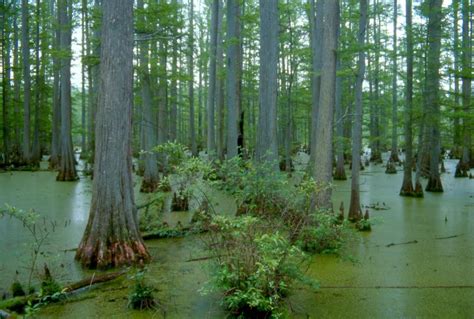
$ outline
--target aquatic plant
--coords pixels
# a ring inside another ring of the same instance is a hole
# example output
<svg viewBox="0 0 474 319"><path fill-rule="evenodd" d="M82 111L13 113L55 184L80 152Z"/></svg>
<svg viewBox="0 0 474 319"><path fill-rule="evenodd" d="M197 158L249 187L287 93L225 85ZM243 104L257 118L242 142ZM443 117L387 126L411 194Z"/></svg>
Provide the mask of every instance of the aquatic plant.
<svg viewBox="0 0 474 319"><path fill-rule="evenodd" d="M134 309L142 310L155 308L156 302L153 293L155 289L147 284L145 281L145 275L146 269L138 269L130 278L134 283L133 287L129 294L128 303L128 307Z"/></svg>

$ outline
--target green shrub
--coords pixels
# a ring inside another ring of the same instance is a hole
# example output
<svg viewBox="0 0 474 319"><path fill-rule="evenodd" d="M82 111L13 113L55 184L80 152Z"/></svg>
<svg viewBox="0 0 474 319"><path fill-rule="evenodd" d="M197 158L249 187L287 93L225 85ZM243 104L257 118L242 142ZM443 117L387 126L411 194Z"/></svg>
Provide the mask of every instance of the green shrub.
<svg viewBox="0 0 474 319"><path fill-rule="evenodd" d="M277 231L270 231L269 225L264 222L257 217L245 216L234 218L217 217L212 221L210 240L208 246L211 252L216 254L216 270L212 277L211 290L224 290L223 304L234 314L243 317L259 317L278 316L281 312L279 308L283 299L287 294L291 286L296 280L308 282L300 269L300 265L305 259L305 255L297 246L290 243L284 234Z"/></svg>
<svg viewBox="0 0 474 319"><path fill-rule="evenodd" d="M145 270L142 269L137 271L131 278L134 283L134 285L129 295L128 307L140 310L151 309L156 306L156 302L154 296L153 297L154 288L146 284L145 279Z"/></svg>

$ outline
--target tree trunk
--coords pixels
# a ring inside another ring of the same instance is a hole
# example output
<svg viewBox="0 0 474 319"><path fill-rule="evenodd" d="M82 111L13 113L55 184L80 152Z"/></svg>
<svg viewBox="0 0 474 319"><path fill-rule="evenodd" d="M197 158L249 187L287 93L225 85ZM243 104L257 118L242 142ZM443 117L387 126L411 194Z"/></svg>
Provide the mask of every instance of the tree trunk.
<svg viewBox="0 0 474 319"><path fill-rule="evenodd" d="M334 175L334 180L345 180L347 179L345 171L344 162L344 116L342 106L343 80L341 76L336 76L335 93L335 105L336 127L336 167ZM340 54L336 54L336 70L341 70L341 58ZM340 13L338 13L337 18L338 19L337 26L337 37L339 37L340 31Z"/></svg>
<svg viewBox="0 0 474 319"><path fill-rule="evenodd" d="M89 268L105 268L144 262L151 258L139 233L133 192L132 171L131 136L132 132L133 80L133 0L117 0L115 1L104 1L103 6L101 49L100 94L96 122L96 144L92 200L89 218L83 238L76 253L76 259Z"/></svg>
<svg viewBox="0 0 474 319"><path fill-rule="evenodd" d="M147 193L156 191L159 181L159 175L156 155L153 150L157 143L156 118L156 114L153 110L152 104L153 100L152 96L149 69L149 43L144 41L143 40L140 44L139 60L140 66L141 93L143 114L142 124L143 134L143 150L145 151L142 156L144 169L142 183L140 191ZM138 9L142 11L144 5L143 0L139 0L137 6ZM145 16L141 16L141 20L143 24L147 23Z"/></svg>
<svg viewBox="0 0 474 319"><path fill-rule="evenodd" d="M310 35L311 39L312 59L311 92L312 102L311 112L310 147L310 163L315 163L315 158L317 134L317 120L318 116L321 72L322 56L323 19L322 18L324 6L326 0L317 0L316 5L314 0L310 0L310 19L311 31ZM311 171L312 175L314 176L314 171Z"/></svg>
<svg viewBox="0 0 474 319"><path fill-rule="evenodd" d="M323 21L321 59L322 59L318 109L317 120L312 122L316 124L316 134L317 138L314 142L315 148L312 152L315 160L313 163L314 176L317 183L323 185L323 189L319 190L315 195L316 206L323 209L332 210L332 205L331 198L332 192L329 185L332 180L333 158L333 119L335 99L336 65L336 60L338 17L339 12L338 1L325 1L322 16Z"/></svg>
<svg viewBox="0 0 474 319"><path fill-rule="evenodd" d="M29 17L28 0L22 0L21 4L22 22L22 37L21 41L23 69L24 88L23 109L24 107L23 122L23 152L22 154L24 164L30 164L31 159L30 144L30 110L31 90L30 67L30 62L29 57L30 53L29 42Z"/></svg>
<svg viewBox="0 0 474 319"><path fill-rule="evenodd" d="M430 171L428 183L425 190L432 192L443 192L443 189L440 177L439 169L440 153L440 107L439 86L440 74L439 76L440 62L441 40L441 21L443 17L442 11L442 0L429 0L428 15L428 37L427 67L426 74L427 78L426 85L426 90L424 96L424 103L427 111L427 122L430 133L430 147L431 151L430 156Z"/></svg>
<svg viewBox="0 0 474 319"><path fill-rule="evenodd" d="M397 0L394 0L393 11L394 9L393 18L393 55L392 94L392 132L391 151L390 160L394 162L400 162L398 155L398 134L397 130L398 120L398 100L397 93L398 95L397 74L398 70L397 57L397 25L398 7Z"/></svg>
<svg viewBox="0 0 474 319"><path fill-rule="evenodd" d="M240 5L239 0L228 0L227 5L227 75L227 108L228 112L227 117L227 158L229 159L238 155L238 124L240 116L239 115L239 107L241 98L240 93L240 81L242 70L240 60L241 44L240 21Z"/></svg>
<svg viewBox="0 0 474 319"><path fill-rule="evenodd" d="M210 34L209 71L209 78L207 106L207 116L208 120L207 127L207 151L211 159L215 154L216 150L215 127L215 121L216 89L216 60L217 54L218 32L218 21L220 0L213 0L212 5Z"/></svg>
<svg viewBox="0 0 474 319"><path fill-rule="evenodd" d="M352 152L352 167L351 196L348 219L352 221L357 221L361 219L362 215L360 199L360 183L359 179L360 171L360 155L362 147L362 120L363 116L362 111L362 86L364 78L365 68L365 52L363 48L365 44L365 35L367 24L367 0L360 0L360 15L358 35L358 43L359 47L358 60L358 68L355 89L355 99L354 120L352 134L353 139Z"/></svg>
<svg viewBox="0 0 474 319"><path fill-rule="evenodd" d="M460 161L459 166L466 171L470 169L470 157L472 120L470 115L471 101L471 92L472 88L471 83L472 67L471 69L472 59L472 48L470 30L470 20L472 24L470 16L471 12L470 7L469 0L463 0L462 5L462 16L463 14L462 23L462 75L462 105L465 116L463 118L463 138L462 142L463 148L462 153L462 157Z"/></svg>
<svg viewBox="0 0 474 319"><path fill-rule="evenodd" d="M174 28L174 36L172 42L172 53L171 76L170 101L170 140L174 142L177 140L177 95L178 93L177 89L177 85L178 67L177 68L178 60L178 41L177 36L178 30ZM173 5L178 6L177 0L173 0ZM176 19L178 18L176 14Z"/></svg>
<svg viewBox="0 0 474 319"><path fill-rule="evenodd" d="M61 125L60 148L60 159L59 172L56 179L58 181L72 181L78 179L75 167L75 161L72 141L71 128L71 69L71 45L72 27L71 23L72 9L72 0L58 0L58 5L60 32L60 48L62 52L60 73L60 89Z"/></svg>
<svg viewBox="0 0 474 319"><path fill-rule="evenodd" d="M406 84L405 117L405 152L404 173L402 186L400 192L400 196L414 196L414 191L412 178L413 158L413 147L412 143L413 137L412 138L413 112L412 110L413 106L413 45L412 22L412 0L406 0L406 32L407 54L406 63L407 67Z"/></svg>
<svg viewBox="0 0 474 319"><path fill-rule="evenodd" d="M278 0L260 0L260 61L265 61L265 63L260 63L259 88L260 95L259 114L257 132L256 158L260 161L266 161L272 163L277 170L278 168L277 122L277 93L278 85L277 81L278 59L278 45L279 25Z"/></svg>
<svg viewBox="0 0 474 319"><path fill-rule="evenodd" d="M459 19L459 0L453 0L452 3L454 16L453 27L454 47L452 53L454 57L454 110L457 114L460 110L460 101L459 78L459 69L460 71L459 62L460 58L459 58L461 50L459 44L459 33L458 29ZM462 145L461 136L461 132L460 117L455 113L453 123L454 127L453 142L454 147L453 151L459 154L459 149L458 145Z"/></svg>
<svg viewBox="0 0 474 319"><path fill-rule="evenodd" d="M190 135L191 149L193 156L198 156L196 139L195 120L194 97L194 33L194 1L190 0L190 11L189 22L188 57L189 76L188 89L188 96L189 100L190 116L189 120L190 124L189 128L190 130Z"/></svg>
<svg viewBox="0 0 474 319"><path fill-rule="evenodd" d="M217 145L217 156L220 160L224 160L224 150L225 146L224 129L225 114L224 103L224 79L223 72L224 74L223 46L223 38L224 33L222 29L223 17L223 4L221 1L219 5L218 26L218 30L216 66L216 99L217 127L217 137L216 141Z"/></svg>
<svg viewBox="0 0 474 319"><path fill-rule="evenodd" d="M3 126L2 128L3 136L3 161L5 165L10 165L10 126L9 113L10 101L9 97L10 91L10 43L9 36L7 32L7 21L8 13L2 13L2 38L1 42L2 56L2 119Z"/></svg>
<svg viewBox="0 0 474 319"><path fill-rule="evenodd" d="M15 134L14 145L12 149L12 153L15 159L13 164L20 164L21 160L21 131L19 119L20 117L20 96L21 78L21 74L19 62L20 58L19 51L19 40L18 31L17 14L15 14L13 18L13 55L14 59L13 63L14 89L13 95L14 111L14 130Z"/></svg>
<svg viewBox="0 0 474 319"><path fill-rule="evenodd" d="M52 132L51 151L49 163L49 168L55 170L59 168L60 156L60 126L61 118L60 95L60 62L58 53L52 53L53 67L53 79L52 112ZM57 9L54 13L54 0L51 0L52 13L52 17L56 17L56 23L52 23L54 30L53 41L53 48L55 51L59 51L59 40L60 36L59 17L59 13Z"/></svg>
<svg viewBox="0 0 474 319"><path fill-rule="evenodd" d="M41 158L41 152L39 134L40 119L41 95L41 86L40 59L40 1L38 0L36 2L36 15L35 38L35 94L34 107L35 119L33 133L33 142L31 156L31 165L35 166L39 166L39 162Z"/></svg>

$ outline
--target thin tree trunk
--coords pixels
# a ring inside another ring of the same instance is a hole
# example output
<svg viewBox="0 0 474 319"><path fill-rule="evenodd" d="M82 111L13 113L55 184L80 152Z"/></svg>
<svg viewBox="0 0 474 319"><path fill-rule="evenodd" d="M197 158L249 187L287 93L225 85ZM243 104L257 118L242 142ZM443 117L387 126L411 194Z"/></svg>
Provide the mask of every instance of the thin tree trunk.
<svg viewBox="0 0 474 319"><path fill-rule="evenodd" d="M51 151L49 163L49 168L54 170L59 167L60 157L60 125L61 119L60 96L60 62L58 53L52 53L53 67L53 79L52 112L52 132ZM51 0L50 4L52 12L51 17L57 23L52 23L52 31L54 31L53 41L53 48L55 51L59 51L59 40L60 36L59 19L59 14L58 9L54 10L54 0Z"/></svg>
<svg viewBox="0 0 474 319"><path fill-rule="evenodd" d="M56 179L58 181L72 181L78 178L76 172L71 130L71 111L72 107L71 100L71 47L72 27L71 23L72 9L72 0L58 0L58 5L60 32L60 48L63 54L60 59L61 63L60 76L61 123L60 150L60 157L59 172Z"/></svg>
<svg viewBox="0 0 474 319"><path fill-rule="evenodd" d="M32 151L31 156L31 164L35 166L39 165L39 162L41 157L41 153L39 133L40 119L41 95L41 91L42 87L41 83L40 62L40 12L41 14L40 5L40 1L38 0L36 2L36 15L35 38L35 91L35 103L34 107L35 119L34 127Z"/></svg>
<svg viewBox="0 0 474 319"><path fill-rule="evenodd" d="M10 125L9 114L10 100L9 96L10 92L10 53L9 36L7 32L7 21L8 13L4 12L1 16L2 16L2 39L1 43L2 57L2 119L3 126L2 128L3 134L3 162L6 166L10 164Z"/></svg>
<svg viewBox="0 0 474 319"><path fill-rule="evenodd" d="M442 29L441 22L443 16L442 11L442 0L428 0L428 36L427 69L426 74L427 78L426 85L426 91L424 95L424 102L427 112L427 122L430 133L430 171L428 183L425 190L432 192L443 192L439 169L440 155L440 107L439 84L440 76L439 72L440 66L441 36Z"/></svg>
<svg viewBox="0 0 474 319"><path fill-rule="evenodd" d="M470 16L472 9L470 10L469 0L463 0L462 5L463 22L462 29L462 68L463 72L462 83L462 102L463 110L465 115L463 119L463 138L462 142L463 148L462 157L459 165L463 167L464 170L469 170L470 166L470 150L471 146L472 120L469 114L471 114L471 94L472 88L471 83L472 67L471 69L472 61L472 44L470 30L470 20L472 23Z"/></svg>
<svg viewBox="0 0 474 319"><path fill-rule="evenodd" d="M351 192L351 196L348 219L352 221L360 220L362 216L360 198L360 155L362 147L362 120L363 116L362 99L362 86L364 78L365 68L365 52L363 48L365 44L365 35L367 24L367 0L360 0L360 15L358 35L358 43L359 47L358 60L358 68L355 89L355 100L354 119L352 135L353 139L352 152L352 169Z"/></svg>
<svg viewBox="0 0 474 319"><path fill-rule="evenodd" d="M313 163L314 176L317 183L323 185L323 188L316 193L314 198L316 206L323 209L332 210L332 204L331 199L332 191L329 185L332 180L333 156L333 121L335 98L336 66L337 32L339 8L338 7L338 1L325 1L322 16L323 21L321 58L322 62L321 67L321 74L318 106L319 106L316 122L316 134L317 138L314 142L315 147L312 151L315 160Z"/></svg>
<svg viewBox="0 0 474 319"><path fill-rule="evenodd" d="M22 0L21 4L22 22L22 37L21 41L22 51L23 73L24 85L24 91L23 106L24 110L23 117L23 152L22 154L24 164L30 164L31 159L30 144L30 110L31 90L30 67L29 54L30 56L29 39L29 17L28 0Z"/></svg>
<svg viewBox="0 0 474 319"><path fill-rule="evenodd" d="M14 59L13 63L14 89L13 95L14 111L14 128L15 136L13 150L14 158L15 156L14 164L20 164L21 160L21 140L20 117L20 97L21 77L21 73L19 61L20 60L19 47L18 25L17 20L17 14L15 14L13 18L13 55Z"/></svg>
<svg viewBox="0 0 474 319"><path fill-rule="evenodd" d="M279 25L278 0L259 0L260 8L260 61L265 61L265 63L260 63L259 88L260 97L257 135L256 160L269 162L278 170L277 119L277 93L278 85L277 81L278 59L278 45Z"/></svg>
<svg viewBox="0 0 474 319"><path fill-rule="evenodd" d="M172 54L171 77L170 100L170 141L176 141L177 139L177 95L178 93L177 88L178 66L177 68L178 58L178 48L177 29L175 29L175 35L172 41ZM173 0L173 5L178 6L177 0ZM178 18L176 15L176 19Z"/></svg>
<svg viewBox="0 0 474 319"><path fill-rule="evenodd" d="M218 26L218 30L216 66L216 102L217 124L217 137L216 141L217 145L217 155L220 160L224 159L225 138L224 137L224 124L225 118L224 111L224 78L223 74L224 70L223 53L223 32L222 28L223 14L223 4L221 1L219 5Z"/></svg>
<svg viewBox="0 0 474 319"><path fill-rule="evenodd" d="M151 81L149 71L149 42L141 41L139 49L140 79L143 116L142 120L143 138L143 150L145 151L142 156L144 169L142 183L140 191L147 193L156 191L159 181L159 175L156 155L153 150L157 143L156 116L152 106L153 101L151 87ZM143 12L144 0L139 0L136 7ZM147 24L145 15L141 16L142 23Z"/></svg>
<svg viewBox="0 0 474 319"><path fill-rule="evenodd" d="M215 121L216 89L216 60L217 54L218 32L218 21L220 0L213 0L212 5L210 34L210 38L209 81L208 89L207 108L207 116L208 120L207 127L207 151L211 159L215 154L216 150L215 127Z"/></svg>
<svg viewBox="0 0 474 319"><path fill-rule="evenodd" d="M101 81L100 94L96 122L96 144L92 200L88 223L75 257L87 268L106 268L143 262L149 260L150 256L138 230L136 208L134 201L132 174L132 155L131 148L132 126L133 89L133 0L116 0L103 2L101 65Z"/></svg>
<svg viewBox="0 0 474 319"><path fill-rule="evenodd" d="M195 125L195 120L194 97L194 1L190 0L189 32L188 47L188 64L189 70L188 93L190 113L189 122L190 123L189 128L190 135L191 149L193 156L197 156L197 147Z"/></svg>
<svg viewBox="0 0 474 319"><path fill-rule="evenodd" d="M413 115L413 46L412 19L412 0L406 0L406 33L407 53L406 68L407 66L406 85L405 112L405 152L404 173L402 186L400 192L401 196L415 196L412 179L413 157L413 139L412 135Z"/></svg>
<svg viewBox="0 0 474 319"><path fill-rule="evenodd" d="M394 9L393 18L393 55L392 94L392 131L391 152L390 159L394 162L399 162L400 160L398 156L398 134L397 130L398 120L398 100L397 93L398 95L397 74L398 70L397 57L397 25L398 7L397 0L394 0L393 11Z"/></svg>

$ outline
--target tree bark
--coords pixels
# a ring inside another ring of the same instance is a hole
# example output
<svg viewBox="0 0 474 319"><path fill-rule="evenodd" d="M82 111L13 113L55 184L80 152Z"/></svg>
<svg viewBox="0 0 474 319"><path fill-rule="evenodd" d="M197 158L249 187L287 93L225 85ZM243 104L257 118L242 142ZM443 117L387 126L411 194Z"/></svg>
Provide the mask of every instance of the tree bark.
<svg viewBox="0 0 474 319"><path fill-rule="evenodd" d="M209 75L207 106L207 151L210 157L211 158L215 156L216 148L215 125L215 116L216 94L216 59L217 55L218 33L218 21L220 0L213 0L212 2L211 23L210 30Z"/></svg>
<svg viewBox="0 0 474 319"><path fill-rule="evenodd" d="M406 86L405 109L405 152L404 173L402 185L400 192L400 196L414 196L414 191L412 178L413 158L413 139L412 135L413 115L413 46L412 19L412 0L406 0L406 35L407 51L406 66L407 70L406 74Z"/></svg>
<svg viewBox="0 0 474 319"><path fill-rule="evenodd" d="M151 81L149 71L149 43L144 41L140 43L139 61L140 65L141 92L143 115L142 123L143 135L143 153L142 157L144 165L144 171L142 183L140 191L147 193L156 191L159 181L159 175L156 154L152 151L157 142L156 119L156 114L153 110L152 104L153 102L151 87ZM137 8L142 11L144 6L143 0L139 0L137 3ZM144 14L141 18L143 24L147 23L145 15Z"/></svg>
<svg viewBox="0 0 474 319"><path fill-rule="evenodd" d="M462 3L462 73L462 105L465 116L463 118L463 138L462 142L463 148L462 153L462 157L459 164L466 172L470 167L470 157L472 120L470 115L471 103L471 94L472 88L471 84L472 68L471 69L472 61L472 43L470 31L470 20L472 24L470 15L471 13L469 0L463 0Z"/></svg>
<svg viewBox="0 0 474 319"><path fill-rule="evenodd" d="M227 146L227 158L229 159L238 155L238 133L239 111L239 107L241 98L240 93L240 81L242 70L240 60L241 45L240 22L240 4L239 0L228 0L227 5L227 89Z"/></svg>
<svg viewBox="0 0 474 319"><path fill-rule="evenodd" d="M397 129L398 121L398 91L397 74L398 70L397 55L397 27L398 7L397 0L394 0L393 9L394 10L393 17L393 50L392 87L392 127L391 150L390 159L394 162L399 162L400 160L398 156L398 133Z"/></svg>
<svg viewBox="0 0 474 319"><path fill-rule="evenodd" d="M189 30L188 49L188 63L189 71L188 92L190 115L189 120L191 149L193 156L198 156L196 139L195 120L194 95L194 1L190 0Z"/></svg>
<svg viewBox="0 0 474 319"><path fill-rule="evenodd" d="M315 181L323 186L321 190L315 194L316 207L328 210L332 210L332 205L331 198L332 192L329 185L332 180L333 158L333 119L335 99L336 65L336 61L338 14L339 14L338 1L325 1L322 16L323 21L321 58L322 62L321 67L321 73L317 119L312 121L316 124L316 134L317 138L314 142L315 147L312 151L315 160L313 166Z"/></svg>
<svg viewBox="0 0 474 319"><path fill-rule="evenodd" d="M60 156L60 126L61 118L60 95L60 62L58 53L52 53L53 67L53 79L52 112L52 132L51 151L49 163L49 168L55 170L59 168ZM58 9L54 11L54 0L51 0L52 12L52 17L55 17L55 23L53 23L54 29L52 45L55 51L59 51L59 40L60 36L59 17Z"/></svg>
<svg viewBox="0 0 474 319"><path fill-rule="evenodd" d="M278 0L260 0L260 49L259 53L260 57L260 61L265 61L265 63L260 63L259 88L260 95L259 114L257 131L256 160L272 163L277 170L278 168L277 122L277 93L278 85L277 81L278 59L278 41L279 25Z"/></svg>
<svg viewBox="0 0 474 319"><path fill-rule="evenodd" d="M103 1L100 80L99 101L96 122L96 144L92 200L89 218L83 238L76 253L76 258L87 268L106 268L144 262L151 258L138 230L136 209L133 190L131 140L132 130L133 82L133 0Z"/></svg>
<svg viewBox="0 0 474 319"><path fill-rule="evenodd" d="M22 156L24 164L30 164L31 157L30 146L30 110L31 90L30 67L30 62L29 57L30 53L29 40L29 17L28 0L22 0L21 4L22 22L21 32L22 34L21 44L22 50L23 74L24 86L24 91L23 106L24 110L23 117L23 149Z"/></svg>
<svg viewBox="0 0 474 319"><path fill-rule="evenodd" d="M424 103L427 111L427 122L430 133L430 146L431 150L430 157L430 171L428 183L425 190L432 192L443 192L443 189L440 177L439 169L440 153L440 107L439 86L440 74L439 76L440 62L441 40L441 21L443 17L442 11L442 0L428 0L428 32L427 39L428 43L426 79L426 90L424 96Z"/></svg>
<svg viewBox="0 0 474 319"><path fill-rule="evenodd" d="M56 178L57 181L73 181L78 179L75 167L75 161L74 154L71 131L71 110L72 106L71 101L71 47L72 27L71 23L72 9L72 0L58 0L58 5L60 32L60 38L59 42L62 53L60 60L60 96L61 118L60 154L59 172Z"/></svg>
<svg viewBox="0 0 474 319"><path fill-rule="evenodd" d="M358 60L358 68L355 89L355 98L354 121L352 129L353 144L352 147L352 167L351 196L348 219L352 221L357 221L361 219L362 215L360 199L360 183L359 179L360 175L360 155L362 147L362 120L363 116L362 99L362 86L364 78L365 68L365 49L363 48L365 44L365 35L367 24L367 0L360 0L360 15L358 35L358 43L359 47Z"/></svg>

